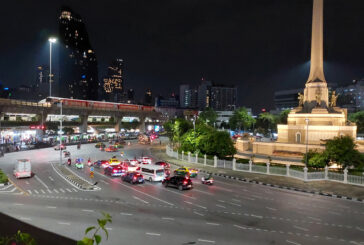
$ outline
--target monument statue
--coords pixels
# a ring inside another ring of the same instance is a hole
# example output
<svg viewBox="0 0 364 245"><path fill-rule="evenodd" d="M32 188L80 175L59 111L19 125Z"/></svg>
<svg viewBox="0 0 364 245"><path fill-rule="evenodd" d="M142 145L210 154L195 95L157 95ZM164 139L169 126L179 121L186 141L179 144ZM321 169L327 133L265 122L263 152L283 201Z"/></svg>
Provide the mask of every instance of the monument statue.
<svg viewBox="0 0 364 245"><path fill-rule="evenodd" d="M321 94L319 93L316 94L316 100L318 108L319 107L321 106Z"/></svg>
<svg viewBox="0 0 364 245"><path fill-rule="evenodd" d="M299 107L302 107L303 105L304 99L304 95L300 93L298 93L298 95Z"/></svg>
<svg viewBox="0 0 364 245"><path fill-rule="evenodd" d="M333 91L331 97L330 106L332 107L336 107L337 97L338 99L339 94L337 94L337 96L335 91Z"/></svg>

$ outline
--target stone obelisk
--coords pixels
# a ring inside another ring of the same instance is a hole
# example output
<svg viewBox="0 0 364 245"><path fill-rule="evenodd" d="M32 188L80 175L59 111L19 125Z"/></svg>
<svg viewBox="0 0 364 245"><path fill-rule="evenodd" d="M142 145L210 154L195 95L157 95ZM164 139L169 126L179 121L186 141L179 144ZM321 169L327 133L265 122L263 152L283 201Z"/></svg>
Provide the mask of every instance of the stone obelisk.
<svg viewBox="0 0 364 245"><path fill-rule="evenodd" d="M328 104L328 90L327 85L324 74L323 63L323 0L313 0L312 32L311 49L311 54L310 73L306 85L304 92L304 106L309 110L315 107L327 108Z"/></svg>

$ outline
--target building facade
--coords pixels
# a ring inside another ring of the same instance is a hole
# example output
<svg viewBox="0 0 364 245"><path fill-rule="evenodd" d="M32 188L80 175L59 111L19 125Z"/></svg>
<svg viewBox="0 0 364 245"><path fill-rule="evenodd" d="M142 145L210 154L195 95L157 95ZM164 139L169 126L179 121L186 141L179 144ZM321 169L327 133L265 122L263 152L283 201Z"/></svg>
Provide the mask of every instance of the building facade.
<svg viewBox="0 0 364 245"><path fill-rule="evenodd" d="M121 59L117 59L113 60L108 68L107 74L106 76L103 80L103 86L106 100L114 102L121 102L123 99L123 85L124 87L123 80L123 60Z"/></svg>
<svg viewBox="0 0 364 245"><path fill-rule="evenodd" d="M362 110L364 110L364 79L360 79L362 80L354 80L352 83L336 88L336 94L338 94L338 102L337 100L338 105L344 108L346 108L350 112L354 112Z"/></svg>
<svg viewBox="0 0 364 245"><path fill-rule="evenodd" d="M59 19L59 37L61 45L60 46L60 66L58 88L58 96L62 97L78 99L94 100L98 100L98 90L99 90L97 61L95 53L91 45L85 24L80 16L68 7L62 7Z"/></svg>
<svg viewBox="0 0 364 245"><path fill-rule="evenodd" d="M237 88L235 87L221 86L212 86L211 88L210 107L214 109L216 111L228 111L235 110L237 103Z"/></svg>
<svg viewBox="0 0 364 245"><path fill-rule="evenodd" d="M181 86L180 84L180 96L179 94L180 106L182 108L197 108L198 104L198 90L195 88L191 88L190 85L186 84L182 84Z"/></svg>

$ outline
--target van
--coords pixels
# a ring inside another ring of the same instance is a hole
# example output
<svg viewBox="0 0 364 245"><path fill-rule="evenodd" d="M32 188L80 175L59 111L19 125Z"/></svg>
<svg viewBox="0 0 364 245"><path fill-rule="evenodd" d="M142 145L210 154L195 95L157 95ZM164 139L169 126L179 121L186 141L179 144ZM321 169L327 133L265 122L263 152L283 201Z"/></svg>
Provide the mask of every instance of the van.
<svg viewBox="0 0 364 245"><path fill-rule="evenodd" d="M20 159L16 161L15 167L13 173L14 175L17 179L22 178L24 178L31 177L32 173L31 172L31 165L30 160L26 159Z"/></svg>
<svg viewBox="0 0 364 245"><path fill-rule="evenodd" d="M165 177L165 173L164 168L163 166L151 165L141 165L140 167L140 171L139 171L144 177L144 179L151 181L149 182L156 181L162 181Z"/></svg>

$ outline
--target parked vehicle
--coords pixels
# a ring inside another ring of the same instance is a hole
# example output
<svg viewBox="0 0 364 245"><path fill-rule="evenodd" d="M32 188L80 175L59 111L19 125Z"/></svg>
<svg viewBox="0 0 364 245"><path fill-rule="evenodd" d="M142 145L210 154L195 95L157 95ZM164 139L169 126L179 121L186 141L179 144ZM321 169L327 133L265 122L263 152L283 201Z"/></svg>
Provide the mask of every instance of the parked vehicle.
<svg viewBox="0 0 364 245"><path fill-rule="evenodd" d="M161 181L164 179L165 175L164 167L163 166L149 165L142 165L139 171L144 175L145 179L149 180L150 182L155 181Z"/></svg>
<svg viewBox="0 0 364 245"><path fill-rule="evenodd" d="M190 178L189 177L181 176L171 176L173 177L169 177L163 180L162 184L166 187L172 186L177 188L181 191L187 189L191 189L193 188L193 184Z"/></svg>
<svg viewBox="0 0 364 245"><path fill-rule="evenodd" d="M31 168L31 164L29 159L20 159L16 162L13 173L14 175L17 179L21 178L25 178L33 176L32 175Z"/></svg>

